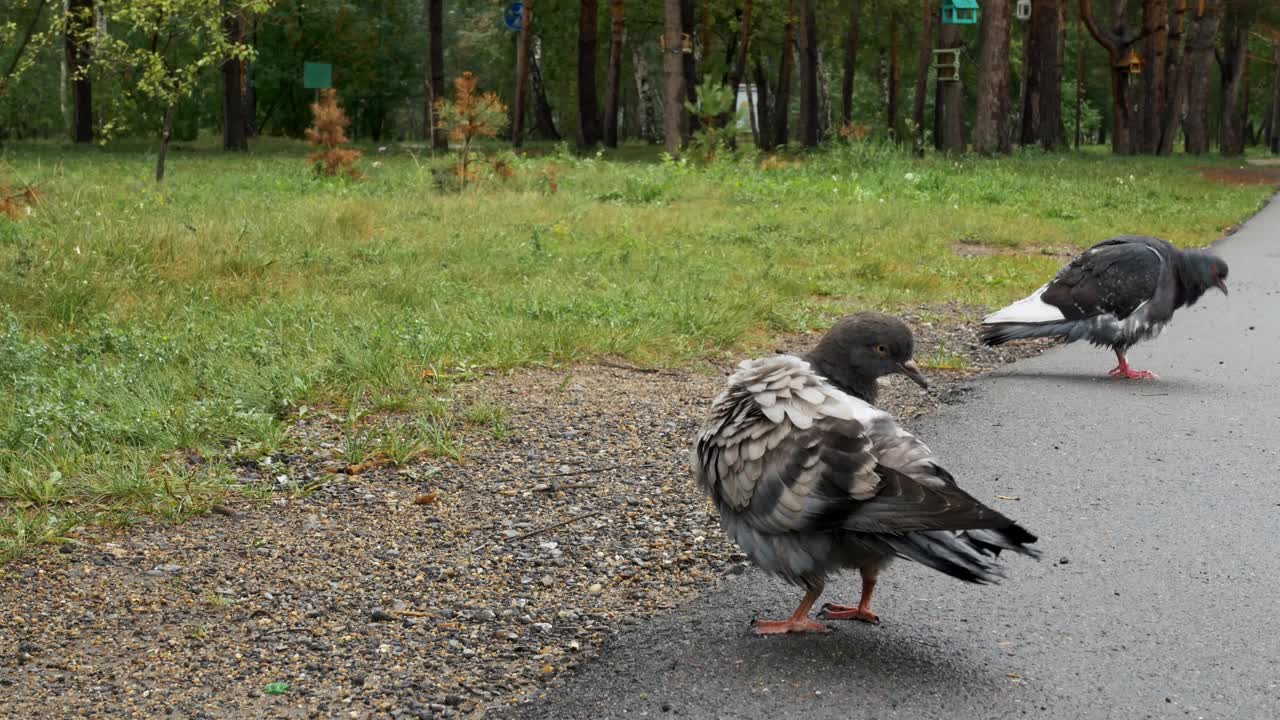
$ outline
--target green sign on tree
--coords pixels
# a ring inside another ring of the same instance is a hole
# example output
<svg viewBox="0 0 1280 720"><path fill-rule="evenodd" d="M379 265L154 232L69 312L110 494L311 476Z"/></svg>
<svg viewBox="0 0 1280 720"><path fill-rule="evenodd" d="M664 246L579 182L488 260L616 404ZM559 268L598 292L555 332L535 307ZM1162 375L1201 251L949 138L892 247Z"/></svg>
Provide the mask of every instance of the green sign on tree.
<svg viewBox="0 0 1280 720"><path fill-rule="evenodd" d="M304 89L326 89L332 87L332 64L328 63L324 63L304 62Z"/></svg>

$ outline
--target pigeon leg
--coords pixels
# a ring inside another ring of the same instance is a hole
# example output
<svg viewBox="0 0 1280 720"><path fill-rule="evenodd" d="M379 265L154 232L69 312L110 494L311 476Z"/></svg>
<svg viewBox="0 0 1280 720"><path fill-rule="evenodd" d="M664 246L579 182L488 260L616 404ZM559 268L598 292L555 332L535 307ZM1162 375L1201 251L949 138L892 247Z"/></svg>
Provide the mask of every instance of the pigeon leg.
<svg viewBox="0 0 1280 720"><path fill-rule="evenodd" d="M1155 379L1159 376L1149 371L1132 369L1128 363L1124 352L1119 350L1115 351L1119 365L1108 373L1112 377L1131 379Z"/></svg>
<svg viewBox="0 0 1280 720"><path fill-rule="evenodd" d="M847 619L858 620L874 624L880 623L878 617L870 608L871 599L878 579L878 569L873 567L859 569L863 580L862 593L858 607L853 607L827 603L822 608L823 617L836 620Z"/></svg>
<svg viewBox="0 0 1280 720"><path fill-rule="evenodd" d="M753 633L759 636L780 634L809 632L826 633L832 632L829 627L810 618L809 613L821 592L823 588L807 591L802 601L793 614L788 620L780 621L766 621L760 620L754 621Z"/></svg>

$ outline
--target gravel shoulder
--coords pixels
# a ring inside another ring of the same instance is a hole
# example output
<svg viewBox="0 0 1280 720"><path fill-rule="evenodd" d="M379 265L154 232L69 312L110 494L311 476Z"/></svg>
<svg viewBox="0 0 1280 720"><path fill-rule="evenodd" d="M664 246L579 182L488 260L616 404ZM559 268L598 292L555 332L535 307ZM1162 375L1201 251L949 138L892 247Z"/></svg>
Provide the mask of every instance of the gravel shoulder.
<svg viewBox="0 0 1280 720"><path fill-rule="evenodd" d="M688 441L734 360L677 371L651 371L610 364L494 375L458 389L455 403L495 403L510 410L510 437L471 434L461 462L437 459L353 475L329 474L342 426L320 415L300 420L291 434L304 440L307 450L240 467L247 483L287 475L316 489L233 503L230 512L203 516L179 526L148 522L121 532L98 531L0 568L0 717L130 717L239 718L282 717L476 717L563 682L564 672L592 657L624 628L747 569L743 556L724 540L709 505L691 485L685 461ZM902 377L887 381L882 404L905 419L963 398L971 375L1042 350L1043 344L991 349L979 347L966 308L931 308L926 315L907 316L917 333L917 357L963 358L964 369L928 371L937 386L926 395ZM778 349L805 350L817 336L786 337Z"/></svg>

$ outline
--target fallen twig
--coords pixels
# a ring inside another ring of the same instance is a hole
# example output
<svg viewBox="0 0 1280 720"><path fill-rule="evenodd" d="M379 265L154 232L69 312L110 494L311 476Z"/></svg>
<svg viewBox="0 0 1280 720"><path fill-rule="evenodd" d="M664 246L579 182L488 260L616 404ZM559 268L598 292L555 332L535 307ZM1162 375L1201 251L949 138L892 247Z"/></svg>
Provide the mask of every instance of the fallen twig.
<svg viewBox="0 0 1280 720"><path fill-rule="evenodd" d="M588 482L584 483L566 483L562 484L553 482L544 486L539 486L534 489L535 492L557 492L562 490L596 487L597 483Z"/></svg>
<svg viewBox="0 0 1280 720"><path fill-rule="evenodd" d="M299 626L291 626L265 631L259 634L255 639L260 640L266 637L287 632L313 632L310 628Z"/></svg>
<svg viewBox="0 0 1280 720"><path fill-rule="evenodd" d="M508 543L522 540L565 526L582 519L598 514L599 511L593 510L578 515L561 522L540 528L531 531L502 541Z"/></svg>
<svg viewBox="0 0 1280 720"><path fill-rule="evenodd" d="M645 374L656 374L674 377L683 377L680 373L673 372L655 368L644 368L622 363L607 361L599 361L598 364L607 367Z"/></svg>
<svg viewBox="0 0 1280 720"><path fill-rule="evenodd" d="M622 467L621 463L609 466L583 470L560 472L548 474L530 475L529 479L542 479L558 477L562 477L580 475L606 471Z"/></svg>

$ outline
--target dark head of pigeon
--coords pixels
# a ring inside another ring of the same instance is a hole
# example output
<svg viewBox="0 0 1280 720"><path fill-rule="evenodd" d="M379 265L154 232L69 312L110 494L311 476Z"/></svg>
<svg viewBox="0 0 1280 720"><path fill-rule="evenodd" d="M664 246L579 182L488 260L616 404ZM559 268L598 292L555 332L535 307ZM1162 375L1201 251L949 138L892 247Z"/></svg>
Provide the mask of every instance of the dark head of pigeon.
<svg viewBox="0 0 1280 720"><path fill-rule="evenodd" d="M911 331L903 321L895 317L875 312L863 312L843 318L835 324L821 340L810 356L821 372L838 385L848 387L857 387L882 376L898 373L905 374L923 387L927 387L928 383L913 360L914 341Z"/></svg>
<svg viewBox="0 0 1280 720"><path fill-rule="evenodd" d="M1227 294L1226 280L1228 275L1228 266L1222 259L1206 252L1190 251L1183 254L1182 272L1180 274L1180 282L1183 295L1183 305L1189 305L1195 302L1208 290L1215 287Z"/></svg>

